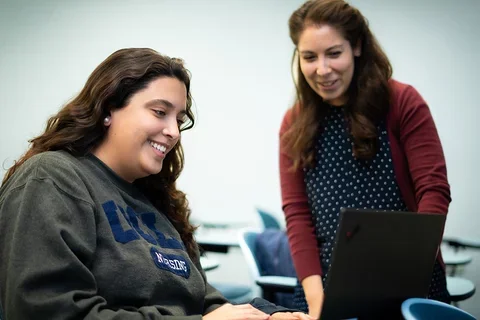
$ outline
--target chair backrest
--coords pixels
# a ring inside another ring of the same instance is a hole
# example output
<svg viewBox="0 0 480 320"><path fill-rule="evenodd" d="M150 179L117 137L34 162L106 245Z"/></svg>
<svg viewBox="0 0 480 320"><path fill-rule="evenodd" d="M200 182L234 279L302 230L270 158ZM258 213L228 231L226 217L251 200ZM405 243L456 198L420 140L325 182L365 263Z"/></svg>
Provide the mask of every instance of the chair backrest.
<svg viewBox="0 0 480 320"><path fill-rule="evenodd" d="M284 230L272 229L267 229L258 234L255 243L255 254L257 258L257 264L259 271L262 276L277 276L296 277L296 275L287 235Z"/></svg>
<svg viewBox="0 0 480 320"><path fill-rule="evenodd" d="M239 237L239 241L240 247L245 258L252 277L254 280L264 275L263 273L269 270L262 270L266 263L271 265L270 272L281 271L279 272L288 274L279 274L279 278L283 278L292 279L284 276L294 275L295 273L289 252L286 259L283 248L284 244L282 241L282 237L273 237L282 243L275 243L276 240L273 241L273 245L277 247L271 249L277 253L266 252L272 243L268 241L266 243L261 240L262 237L267 237L275 232L280 233L284 231L278 230L266 230L260 231L252 229L241 229ZM259 295L278 305L281 305L288 308L293 308L293 293L288 293L278 292L274 289L261 290L260 287L256 287L255 292ZM281 265L284 268L278 268L279 264L272 260L278 260L284 258L289 261L283 261L288 264L290 260L291 270ZM272 259L272 254L276 257ZM264 238L263 240L268 240Z"/></svg>
<svg viewBox="0 0 480 320"><path fill-rule="evenodd" d="M403 301L401 308L402 314L405 320L424 320L428 319L443 320L455 319L456 320L475 320L475 317L468 313L458 308L448 304L434 300L419 298L413 298Z"/></svg>
<svg viewBox="0 0 480 320"><path fill-rule="evenodd" d="M253 229L242 229L239 234L239 244L243 254L245 258L251 274L254 279L260 276L260 273L258 261L256 257L256 238L260 231Z"/></svg>
<svg viewBox="0 0 480 320"><path fill-rule="evenodd" d="M265 229L281 229L281 226L278 220L272 214L265 211L261 209L257 208L257 212L258 212L262 221L263 225Z"/></svg>
<svg viewBox="0 0 480 320"><path fill-rule="evenodd" d="M280 230L266 230L260 231L249 228L240 230L240 237L239 241L240 247L249 267L251 274L254 278L261 276L275 276L296 277L296 273L294 268L287 237L284 231Z"/></svg>

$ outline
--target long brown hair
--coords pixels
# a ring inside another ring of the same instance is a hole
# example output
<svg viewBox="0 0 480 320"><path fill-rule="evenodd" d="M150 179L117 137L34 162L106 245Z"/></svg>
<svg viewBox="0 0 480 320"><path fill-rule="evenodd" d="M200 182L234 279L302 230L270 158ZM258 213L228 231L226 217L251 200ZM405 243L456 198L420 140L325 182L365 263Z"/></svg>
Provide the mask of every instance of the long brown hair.
<svg viewBox="0 0 480 320"><path fill-rule="evenodd" d="M137 92L147 87L149 83L161 77L171 77L177 79L185 84L187 93L186 115L188 119L180 129L187 130L194 126L194 118L192 110L192 99L190 91L190 73L183 65L182 60L168 57L148 48L131 48L116 51L101 63L92 73L80 93L57 113L48 120L46 129L44 133L30 141L31 145L27 151L7 172L2 183L5 183L25 161L35 155L46 151L65 150L76 156L86 155L102 142L108 129L104 126L103 121L106 115L110 114L111 110L122 108L128 104L130 98ZM174 148L167 154L160 173L136 180L134 184L141 190L157 209L166 215L180 234L189 255L193 257L196 251L196 245L192 235L195 229L189 222L190 212L185 194L176 189L176 181L184 167L184 156L181 144L179 140Z"/></svg>
<svg viewBox="0 0 480 320"><path fill-rule="evenodd" d="M345 38L353 48L360 44L361 50L361 55L355 58L354 74L348 92L348 101L344 108L350 127L350 133L353 143L353 152L358 159L368 159L376 155L378 135L376 125L388 112L390 104L390 92L388 82L392 74L392 67L386 55L381 48L368 26L368 22L358 10L342 0L312 0L305 3L290 16L289 23L290 37L297 48L299 39L306 27L311 26L329 25L337 29ZM293 168L313 165L315 158L314 148L321 124L327 109L327 104L308 84L300 68L298 51L296 47L292 61L292 70L296 61L298 66L296 83L297 95L297 101L292 111L292 126L282 135L282 142L290 153L293 159Z"/></svg>

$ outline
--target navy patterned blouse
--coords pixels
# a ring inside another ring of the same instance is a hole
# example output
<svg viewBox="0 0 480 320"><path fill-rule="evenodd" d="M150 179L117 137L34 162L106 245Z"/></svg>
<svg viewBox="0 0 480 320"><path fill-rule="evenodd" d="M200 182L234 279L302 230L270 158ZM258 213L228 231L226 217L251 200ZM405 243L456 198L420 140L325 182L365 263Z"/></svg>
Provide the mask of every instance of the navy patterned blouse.
<svg viewBox="0 0 480 320"><path fill-rule="evenodd" d="M306 190L319 246L321 266L324 274L322 278L324 286L328 275L339 217L340 208L345 207L384 210L406 211L407 207L402 199L396 180L394 172L387 130L384 121L378 125L379 141L377 154L371 160L359 160L355 158L352 151L353 143L350 138L347 121L342 107L329 107L328 113L323 124L323 130L316 145L316 166L304 169ZM448 301L449 297L446 289L445 276L443 269L437 261L430 289L430 297L442 301ZM294 302L296 307L305 311L307 308L302 289L299 284L296 290Z"/></svg>

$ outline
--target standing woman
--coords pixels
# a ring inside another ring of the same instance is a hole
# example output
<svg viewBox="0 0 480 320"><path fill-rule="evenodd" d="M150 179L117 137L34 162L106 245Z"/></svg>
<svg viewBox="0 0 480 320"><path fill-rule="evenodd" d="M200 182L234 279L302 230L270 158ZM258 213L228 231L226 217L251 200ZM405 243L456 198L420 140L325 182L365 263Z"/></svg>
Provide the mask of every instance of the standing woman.
<svg viewBox="0 0 480 320"><path fill-rule="evenodd" d="M30 149L7 172L0 190L0 302L7 320L37 319L41 320L90 319L100 320L143 319L158 320L309 319L304 313L290 313L262 299L253 300L252 304L232 305L207 282L199 261L199 252L193 236L194 227L189 222L190 209L184 193L177 189L176 181L183 168L183 154L180 142L181 132L191 127L194 121L191 109L190 77L181 60L167 57L149 49L121 49L111 55L94 70L79 94L48 121L45 132L31 141Z"/></svg>
<svg viewBox="0 0 480 320"><path fill-rule="evenodd" d="M413 87L391 79L392 69L388 59L370 30L366 20L358 10L342 0L312 0L305 3L290 16L289 23L290 36L296 47L293 62L298 64L296 104L286 112L280 131L280 167L282 198L292 256L300 283L295 294L296 307L309 311L310 316L319 317L324 297L323 288L328 274L340 208L347 207L389 210L403 210L446 214L451 200L444 156L438 134L427 104ZM439 252L430 286L430 298L449 302L444 265Z"/></svg>

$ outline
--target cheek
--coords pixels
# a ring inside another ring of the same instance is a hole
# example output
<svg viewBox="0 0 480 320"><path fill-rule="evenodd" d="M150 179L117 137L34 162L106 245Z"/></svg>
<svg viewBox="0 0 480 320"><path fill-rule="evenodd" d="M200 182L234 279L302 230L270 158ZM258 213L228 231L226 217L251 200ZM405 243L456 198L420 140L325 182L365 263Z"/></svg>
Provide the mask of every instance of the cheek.
<svg viewBox="0 0 480 320"><path fill-rule="evenodd" d="M335 60L333 63L332 61L332 67L339 72L346 74L350 74L353 70L353 67L354 63L352 59L348 58L344 59Z"/></svg>
<svg viewBox="0 0 480 320"><path fill-rule="evenodd" d="M179 135L179 138L176 139L173 144L176 145L177 145L177 144L180 140L181 136L181 132Z"/></svg>
<svg viewBox="0 0 480 320"><path fill-rule="evenodd" d="M131 119L130 125L137 133L140 137L156 135L161 128L161 122L158 118L149 115L142 114Z"/></svg>
<svg viewBox="0 0 480 320"><path fill-rule="evenodd" d="M312 77L315 73L316 72L315 67L313 64L309 63L300 63L300 68L302 73L307 80Z"/></svg>
<svg viewBox="0 0 480 320"><path fill-rule="evenodd" d="M131 123L129 129L127 130L123 127L122 140L122 147L133 150L139 150L139 148L143 148L146 144L148 139L152 136L147 130L138 123Z"/></svg>

